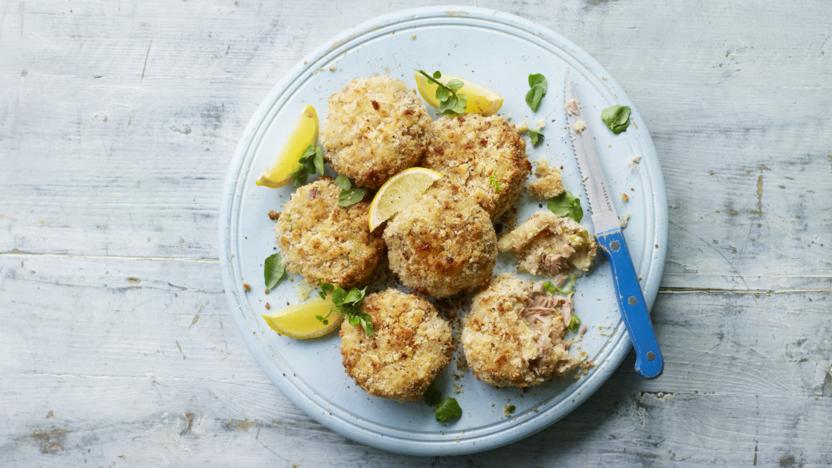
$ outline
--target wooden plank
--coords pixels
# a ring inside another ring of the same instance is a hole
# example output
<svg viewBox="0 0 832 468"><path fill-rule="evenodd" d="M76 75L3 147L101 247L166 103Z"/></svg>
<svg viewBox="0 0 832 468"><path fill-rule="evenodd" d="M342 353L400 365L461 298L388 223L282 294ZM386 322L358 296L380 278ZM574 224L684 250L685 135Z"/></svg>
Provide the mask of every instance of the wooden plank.
<svg viewBox="0 0 832 468"><path fill-rule="evenodd" d="M315 0L299 5L228 5L223 2L192 2L173 5L157 1L139 2L126 9L113 4L43 2L18 14L5 14L0 46L9 53L0 58L0 87L9 91L0 103L0 201L0 252L19 252L216 259L219 196L224 172L243 127L273 82L314 46L345 27L387 8L375 1L348 9ZM832 57L826 20L832 13L829 2L803 0L786 4L726 5L718 1L692 7L663 8L664 2L588 3L569 1L557 10L535 3L502 6L564 33L587 49L611 70L638 104L653 133L664 168L671 210L670 253L665 286L744 289L828 289L832 268L826 253L832 240L832 215L827 202L832 191L832 135L824 125L832 100Z"/></svg>
<svg viewBox="0 0 832 468"><path fill-rule="evenodd" d="M0 374L0 401L12 403L0 406L0 464L75 465L87 460L104 463L195 465L208 461L217 464L260 464L420 466L425 460L393 456L352 443L316 424L285 399L260 372L228 318L220 280L211 261L119 259L37 255L0 256L0 294L6 305L0 309ZM666 463L734 465L750 464L755 454L761 465L794 458L796 463L828 464L832 457L829 428L832 420L832 327L828 320L832 296L830 292L761 295L736 292L663 292L653 314L668 365L664 376L652 382L636 378L629 359L596 396L563 422L524 442L486 454L448 462L453 466L553 465Z"/></svg>

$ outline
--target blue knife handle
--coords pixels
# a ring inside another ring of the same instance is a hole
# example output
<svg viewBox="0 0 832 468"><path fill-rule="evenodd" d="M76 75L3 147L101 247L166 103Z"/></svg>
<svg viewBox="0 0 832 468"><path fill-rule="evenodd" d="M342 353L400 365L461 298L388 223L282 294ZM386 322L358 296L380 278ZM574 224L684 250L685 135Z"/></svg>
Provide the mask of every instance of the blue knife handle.
<svg viewBox="0 0 832 468"><path fill-rule="evenodd" d="M597 241L608 258L611 266L617 297L623 320L628 331L636 354L635 367L636 372L646 378L656 378L662 373L664 365L662 354L651 322L646 302L642 293L623 233L618 229L604 232L597 236Z"/></svg>

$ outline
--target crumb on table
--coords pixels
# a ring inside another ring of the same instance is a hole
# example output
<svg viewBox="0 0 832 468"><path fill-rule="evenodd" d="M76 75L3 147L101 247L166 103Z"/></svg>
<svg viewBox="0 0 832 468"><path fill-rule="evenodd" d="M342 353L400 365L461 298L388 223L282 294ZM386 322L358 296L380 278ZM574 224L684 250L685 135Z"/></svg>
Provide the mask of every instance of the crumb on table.
<svg viewBox="0 0 832 468"><path fill-rule="evenodd" d="M245 292L247 293L251 291L251 287L249 283L245 282L243 282L242 285Z"/></svg>
<svg viewBox="0 0 832 468"><path fill-rule="evenodd" d="M269 220L276 221L278 220L280 216L280 212L278 212L274 210L270 210L268 213Z"/></svg>

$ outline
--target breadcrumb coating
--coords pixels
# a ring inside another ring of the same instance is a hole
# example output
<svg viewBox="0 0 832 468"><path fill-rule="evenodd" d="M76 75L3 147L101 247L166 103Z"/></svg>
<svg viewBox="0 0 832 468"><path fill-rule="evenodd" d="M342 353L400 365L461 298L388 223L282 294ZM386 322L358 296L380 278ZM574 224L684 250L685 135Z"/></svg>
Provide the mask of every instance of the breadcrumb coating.
<svg viewBox="0 0 832 468"><path fill-rule="evenodd" d="M399 80L381 75L354 79L342 89L330 96L328 113L321 134L322 143L326 150L326 157L335 171L348 177L360 186L375 188L380 186L389 178L404 169L417 165L423 157L428 142L431 119L415 92Z"/></svg>
<svg viewBox="0 0 832 468"><path fill-rule="evenodd" d="M338 206L340 190L329 178L323 178L297 189L287 203L275 226L277 244L283 254L284 265L289 272L302 275L311 284L329 283L349 287L365 282L373 272L384 253L385 247L381 236L371 234L367 227L368 203L361 202L346 208Z"/></svg>
<svg viewBox="0 0 832 468"><path fill-rule="evenodd" d="M572 219L557 216L549 211L538 211L527 220L511 231L500 238L498 245L500 252L513 252L518 260L518 269L536 275L555 276L569 271L572 266L583 272L588 271L597 253L597 245L593 236L584 228Z"/></svg>
<svg viewBox="0 0 832 468"><path fill-rule="evenodd" d="M422 195L409 210L397 214L385 229L383 237L387 245L390 269L395 273L403 284L415 290L434 297L444 297L487 284L496 261L497 249L496 234L487 212L469 198L463 189L442 179Z"/></svg>
<svg viewBox="0 0 832 468"><path fill-rule="evenodd" d="M434 121L431 127L433 136L425 156L424 165L443 173L450 179L463 186L467 193L495 219L505 212L516 200L522 191L523 184L532 169L525 152L525 142L517 131L504 117L496 115L486 117L476 114L461 116L446 116Z"/></svg>
<svg viewBox="0 0 832 468"><path fill-rule="evenodd" d="M569 343L563 339L567 330L561 317L561 308L571 306L571 301L565 297L547 295L538 285L504 274L495 278L485 290L474 296L471 309L465 319L461 339L467 362L473 373L478 379L498 387L526 387L536 385L572 370L579 362L568 354Z"/></svg>
<svg viewBox="0 0 832 468"><path fill-rule="evenodd" d="M372 317L374 333L368 337L361 327L352 326L345 319L340 328L342 361L346 371L363 389L372 395L402 401L417 401L436 377L449 362L453 351L451 328L448 322L440 317L436 309L425 299L393 289L367 295L362 305L362 310Z"/></svg>
<svg viewBox="0 0 832 468"><path fill-rule="evenodd" d="M559 195L565 191L560 170L554 167L549 166L548 161L541 160L535 163L535 173L536 179L528 184L528 188L533 197L540 199L547 199L555 197Z"/></svg>

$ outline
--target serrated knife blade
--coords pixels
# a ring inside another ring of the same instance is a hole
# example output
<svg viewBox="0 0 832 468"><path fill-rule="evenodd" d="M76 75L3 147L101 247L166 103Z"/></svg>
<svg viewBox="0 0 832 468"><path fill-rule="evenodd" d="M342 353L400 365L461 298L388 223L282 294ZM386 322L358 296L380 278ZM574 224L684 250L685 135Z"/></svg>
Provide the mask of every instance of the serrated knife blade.
<svg viewBox="0 0 832 468"><path fill-rule="evenodd" d="M583 185L588 198L594 229L596 234L620 227L620 222L607 188L602 168L595 149L594 140L591 131L588 127L582 113L580 102L576 94L574 82L570 80L567 71L564 86L564 106L566 113L569 136L578 165Z"/></svg>

